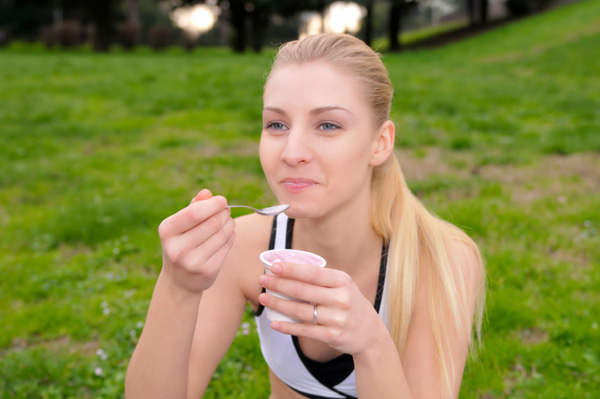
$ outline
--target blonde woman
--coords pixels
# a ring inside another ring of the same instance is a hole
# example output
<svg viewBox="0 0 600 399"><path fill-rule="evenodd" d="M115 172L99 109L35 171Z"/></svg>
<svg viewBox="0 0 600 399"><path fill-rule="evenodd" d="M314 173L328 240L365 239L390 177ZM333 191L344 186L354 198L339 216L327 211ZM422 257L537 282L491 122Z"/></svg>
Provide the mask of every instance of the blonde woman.
<svg viewBox="0 0 600 399"><path fill-rule="evenodd" d="M393 90L386 70L378 55L357 38L347 35L323 34L288 43L280 48L264 88L263 125L259 156L269 185L280 203L292 205L287 212L273 219L252 214L232 220L225 198L203 189L187 207L163 221L159 228L163 251L163 267L156 284L143 333L130 363L126 381L126 398L201 398L214 372L235 337L247 303L254 308L262 350L270 369L271 399L304 398L457 398L465 362L475 336L479 337L484 297L484 268L476 245L459 229L431 215L409 191L393 151L396 129L389 117ZM327 260L327 268L283 263L272 266L273 275L265 275L259 256L264 249L284 247L314 252ZM301 323L271 322L265 317L264 307L301 319ZM265 288L309 302L290 302L265 293Z"/></svg>

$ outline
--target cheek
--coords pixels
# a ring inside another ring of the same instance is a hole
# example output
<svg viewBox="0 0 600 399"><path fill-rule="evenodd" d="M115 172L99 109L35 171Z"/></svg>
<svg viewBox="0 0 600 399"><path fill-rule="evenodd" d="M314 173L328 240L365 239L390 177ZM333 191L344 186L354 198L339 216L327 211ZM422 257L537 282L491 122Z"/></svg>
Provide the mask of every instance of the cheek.
<svg viewBox="0 0 600 399"><path fill-rule="evenodd" d="M275 161L278 155L275 148L270 144L268 140L261 139L259 146L259 156L260 162L264 172L267 176L274 164L274 159Z"/></svg>
<svg viewBox="0 0 600 399"><path fill-rule="evenodd" d="M370 159L369 152L367 149L369 144L365 142L355 141L345 142L344 145L337 145L332 147L331 151L327 151L326 158L330 164L336 164L340 169L351 170L355 171L368 168Z"/></svg>

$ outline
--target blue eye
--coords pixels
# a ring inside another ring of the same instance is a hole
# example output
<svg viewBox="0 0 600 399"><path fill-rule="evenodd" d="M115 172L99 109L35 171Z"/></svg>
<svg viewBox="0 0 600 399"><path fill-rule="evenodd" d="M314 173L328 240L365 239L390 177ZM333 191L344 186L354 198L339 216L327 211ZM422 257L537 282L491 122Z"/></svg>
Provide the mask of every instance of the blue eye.
<svg viewBox="0 0 600 399"><path fill-rule="evenodd" d="M336 130L340 128L338 125L331 123L325 122L320 125L319 128L326 131L331 131Z"/></svg>
<svg viewBox="0 0 600 399"><path fill-rule="evenodd" d="M286 129L286 126L279 122L271 122L266 125L266 127L267 129L282 130Z"/></svg>

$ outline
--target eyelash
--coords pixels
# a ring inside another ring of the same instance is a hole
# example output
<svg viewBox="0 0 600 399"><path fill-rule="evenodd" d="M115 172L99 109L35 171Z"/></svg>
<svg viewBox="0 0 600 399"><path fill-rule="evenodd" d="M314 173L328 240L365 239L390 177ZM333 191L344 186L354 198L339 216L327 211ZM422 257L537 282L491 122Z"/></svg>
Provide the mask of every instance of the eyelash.
<svg viewBox="0 0 600 399"><path fill-rule="evenodd" d="M285 128L285 125L283 123L279 122L270 122L265 125L265 129L269 129L282 130L282 128ZM280 128L275 128L274 125L280 125Z"/></svg>
<svg viewBox="0 0 600 399"><path fill-rule="evenodd" d="M337 124L330 122L323 122L319 124L319 128L323 130L329 131L341 129L341 128L342 127ZM323 129L324 124L325 125L329 125L333 128L327 129Z"/></svg>
<svg viewBox="0 0 600 399"><path fill-rule="evenodd" d="M341 126L335 123L329 122L321 122L323 123L319 123L318 128L321 130L328 131L332 131L336 130L341 129ZM266 129L282 130L287 129L287 126L280 122L269 122L263 127ZM324 126L329 124L330 128L325 130ZM279 124L279 127L274 127Z"/></svg>

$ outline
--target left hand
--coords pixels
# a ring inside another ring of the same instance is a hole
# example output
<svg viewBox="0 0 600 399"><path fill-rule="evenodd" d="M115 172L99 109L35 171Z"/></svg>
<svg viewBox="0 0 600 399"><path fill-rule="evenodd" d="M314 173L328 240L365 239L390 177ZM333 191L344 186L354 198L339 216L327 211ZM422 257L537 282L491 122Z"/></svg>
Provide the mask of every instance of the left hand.
<svg viewBox="0 0 600 399"><path fill-rule="evenodd" d="M259 281L263 287L310 303L302 303L283 299L264 293L259 296L260 304L303 321L302 323L272 322L270 327L282 333L319 340L337 350L354 356L359 354L378 342L378 335L382 333L381 326L387 332L385 325L371 303L363 295L350 276L346 273L335 269L321 268L310 265L304 265L281 262L273 265L271 269L274 275L261 275ZM314 305L317 305L317 324L313 324Z"/></svg>

